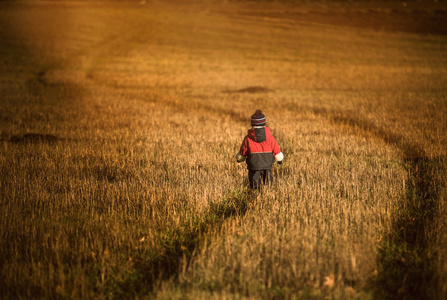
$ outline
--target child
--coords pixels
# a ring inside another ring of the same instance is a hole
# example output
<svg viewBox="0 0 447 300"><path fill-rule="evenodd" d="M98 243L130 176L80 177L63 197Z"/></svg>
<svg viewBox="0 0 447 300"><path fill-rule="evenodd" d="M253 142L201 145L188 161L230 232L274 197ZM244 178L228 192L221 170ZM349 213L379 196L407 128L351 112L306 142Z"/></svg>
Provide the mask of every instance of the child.
<svg viewBox="0 0 447 300"><path fill-rule="evenodd" d="M270 171L275 160L281 165L284 156L270 130L266 125L266 118L261 110L257 110L251 117L251 124L252 128L248 130L248 132L243 141L239 152L236 156L237 162L241 162L246 161L249 172L249 177L250 187L255 190L259 189L261 185L261 178L263 184L269 184L273 179Z"/></svg>

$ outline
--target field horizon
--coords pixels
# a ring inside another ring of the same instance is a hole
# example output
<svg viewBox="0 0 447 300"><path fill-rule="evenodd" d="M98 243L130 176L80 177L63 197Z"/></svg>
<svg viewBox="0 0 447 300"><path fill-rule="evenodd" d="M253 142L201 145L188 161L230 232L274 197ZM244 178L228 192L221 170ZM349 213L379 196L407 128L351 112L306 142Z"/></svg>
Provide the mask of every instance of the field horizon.
<svg viewBox="0 0 447 300"><path fill-rule="evenodd" d="M446 229L447 127L447 4L439 2L355 1L49 1L0 1L0 274L0 297L7 299L42 298L273 299L447 299L447 235ZM256 109L261 109L286 158L283 165L273 165L274 182L257 193L249 189L245 163L237 164L235 158Z"/></svg>

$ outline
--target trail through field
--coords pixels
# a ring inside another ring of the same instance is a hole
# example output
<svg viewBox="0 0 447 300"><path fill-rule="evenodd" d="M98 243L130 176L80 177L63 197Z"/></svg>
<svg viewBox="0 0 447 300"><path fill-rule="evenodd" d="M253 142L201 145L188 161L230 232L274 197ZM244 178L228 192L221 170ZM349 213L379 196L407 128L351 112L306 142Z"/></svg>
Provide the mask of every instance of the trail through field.
<svg viewBox="0 0 447 300"><path fill-rule="evenodd" d="M243 217L256 198L256 194L247 190L242 193L230 194L216 202L211 203L209 209L201 215L193 217L193 225L187 224L180 224L178 228L169 230L163 238L162 242L163 246L157 253L145 253L136 255L133 259L135 264L135 271L142 277L138 280L132 281L126 283L126 288L140 290L149 288L150 292L162 280L167 281L178 277L181 271L188 268L197 252L206 244L207 236L210 231L219 231L225 221L229 218L234 216Z"/></svg>
<svg viewBox="0 0 447 300"><path fill-rule="evenodd" d="M428 229L432 227L434 218L440 197L439 192L442 183L438 182L435 174L437 166L441 165L444 158L438 157L428 157L421 145L416 145L406 140L406 138L395 133L389 132L359 117L336 111L329 112L324 109L314 109L315 113L324 117L335 126L347 126L355 135L378 138L402 151L403 155L402 162L408 173L408 180L403 182L405 190L405 197L399 205L398 215L394 217L394 224L392 230L379 247L379 272L376 284L377 293L382 298L391 299L405 294L415 298L437 298L432 290L438 288L433 286L435 275L433 266L435 262L429 253L427 237Z"/></svg>

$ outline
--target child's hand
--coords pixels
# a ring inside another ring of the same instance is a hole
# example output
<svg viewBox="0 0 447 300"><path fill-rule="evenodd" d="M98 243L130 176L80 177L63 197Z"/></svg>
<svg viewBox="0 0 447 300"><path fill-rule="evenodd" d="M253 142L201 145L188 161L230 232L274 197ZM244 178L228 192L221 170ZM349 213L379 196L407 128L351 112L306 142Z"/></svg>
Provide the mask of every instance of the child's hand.
<svg viewBox="0 0 447 300"><path fill-rule="evenodd" d="M245 161L246 157L242 155L239 153L236 155L236 159L238 163L240 163L244 161Z"/></svg>

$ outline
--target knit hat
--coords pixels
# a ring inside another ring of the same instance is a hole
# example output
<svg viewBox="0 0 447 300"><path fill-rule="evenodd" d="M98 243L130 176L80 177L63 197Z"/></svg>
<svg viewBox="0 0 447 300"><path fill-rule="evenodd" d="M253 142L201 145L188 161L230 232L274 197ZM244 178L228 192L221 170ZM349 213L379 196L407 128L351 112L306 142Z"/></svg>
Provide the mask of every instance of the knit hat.
<svg viewBox="0 0 447 300"><path fill-rule="evenodd" d="M251 125L254 126L266 126L266 118L264 114L263 115L261 110L256 110L256 111L251 117Z"/></svg>

